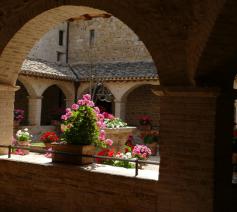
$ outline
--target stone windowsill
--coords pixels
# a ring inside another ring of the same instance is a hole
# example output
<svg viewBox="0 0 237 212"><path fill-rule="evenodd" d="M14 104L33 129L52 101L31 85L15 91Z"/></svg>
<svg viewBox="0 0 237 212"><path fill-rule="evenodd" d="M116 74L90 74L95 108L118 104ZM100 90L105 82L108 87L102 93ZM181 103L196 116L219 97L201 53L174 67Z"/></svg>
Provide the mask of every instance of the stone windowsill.
<svg viewBox="0 0 237 212"><path fill-rule="evenodd" d="M103 164L98 164L94 163L90 165L80 166L80 169L85 170L90 172L103 173L109 174L112 175L116 175L142 179L153 180L157 181L159 176L159 166L151 165L146 165L144 169L139 169L138 173L139 174L135 177L135 169L128 169L121 167L116 167ZM53 166L52 159L51 159L37 153L31 153L29 154L24 156L12 154L10 159L5 155L0 156L0 159L4 159L19 162L31 163L36 164L47 166ZM153 159L158 161L158 158Z"/></svg>

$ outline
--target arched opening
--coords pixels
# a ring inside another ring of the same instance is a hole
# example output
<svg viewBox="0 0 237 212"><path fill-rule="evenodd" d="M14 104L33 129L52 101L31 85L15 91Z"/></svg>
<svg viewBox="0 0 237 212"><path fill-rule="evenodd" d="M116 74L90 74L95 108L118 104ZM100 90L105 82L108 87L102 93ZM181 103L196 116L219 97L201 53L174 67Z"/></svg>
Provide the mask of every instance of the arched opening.
<svg viewBox="0 0 237 212"><path fill-rule="evenodd" d="M15 92L15 98L14 107L14 111L19 110L23 110L24 114L24 118L20 121L20 125L28 125L28 98L29 94L26 88L23 83L18 80L17 79L16 85L20 87L20 89ZM14 120L17 119L14 114Z"/></svg>
<svg viewBox="0 0 237 212"><path fill-rule="evenodd" d="M157 129L159 128L160 112L160 98L152 92L152 85L146 84L148 85L142 85L138 87L133 90L127 95L126 108L126 120L129 124L130 125L135 126L139 126L139 118L142 116L146 115L150 117L152 121L152 126Z"/></svg>
<svg viewBox="0 0 237 212"><path fill-rule="evenodd" d="M53 120L60 121L60 118L61 116L65 111L66 106L65 99L66 98L62 90L56 85L53 85L51 86L45 90L42 96L42 104L41 121L41 125L51 125L51 124Z"/></svg>

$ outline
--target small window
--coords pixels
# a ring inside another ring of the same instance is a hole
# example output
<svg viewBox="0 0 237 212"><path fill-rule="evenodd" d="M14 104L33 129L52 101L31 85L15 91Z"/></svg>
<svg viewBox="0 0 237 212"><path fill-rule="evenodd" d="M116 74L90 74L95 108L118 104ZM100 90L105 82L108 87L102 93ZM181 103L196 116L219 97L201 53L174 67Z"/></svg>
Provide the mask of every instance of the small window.
<svg viewBox="0 0 237 212"><path fill-rule="evenodd" d="M90 36L89 41L89 45L92 46L94 45L95 35L95 30L93 29L91 30L90 31Z"/></svg>
<svg viewBox="0 0 237 212"><path fill-rule="evenodd" d="M63 39L64 31L63 30L59 30L59 45L62 46L63 44Z"/></svg>
<svg viewBox="0 0 237 212"><path fill-rule="evenodd" d="M63 58L63 53L61 52L57 52L57 62L62 62Z"/></svg>

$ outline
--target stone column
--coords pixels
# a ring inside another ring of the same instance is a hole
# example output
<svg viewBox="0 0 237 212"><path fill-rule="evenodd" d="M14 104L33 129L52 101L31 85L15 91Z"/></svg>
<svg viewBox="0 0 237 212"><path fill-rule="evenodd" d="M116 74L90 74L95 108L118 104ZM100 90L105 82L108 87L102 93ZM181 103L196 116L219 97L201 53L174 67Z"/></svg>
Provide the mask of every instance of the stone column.
<svg viewBox="0 0 237 212"><path fill-rule="evenodd" d="M66 105L66 107L72 107L70 106L74 103L74 99L72 98L67 98L69 99L65 99Z"/></svg>
<svg viewBox="0 0 237 212"><path fill-rule="evenodd" d="M125 120L125 111L126 103L125 101L115 100L114 99L115 107L115 116L121 118L123 120Z"/></svg>
<svg viewBox="0 0 237 212"><path fill-rule="evenodd" d="M160 107L161 111L160 128L160 148L161 162L159 172L159 182L162 186L162 190L167 191L167 195L163 194L158 198L160 202L169 200L170 204L170 211L185 211L191 211L193 207L198 211L210 212L214 211L213 205L216 198L214 192L217 187L215 184L216 180L217 166L216 160L220 156L225 163L226 168L222 168L223 172L219 177L221 177L225 186L231 170L227 170L231 163L231 156L229 155L230 161L226 160L227 155L220 155L216 149L217 144L221 139L222 151L227 153L231 142L230 134L233 115L224 107L222 107L222 112L218 109L220 101L226 104L227 101L224 99L220 100L220 93L214 89L171 88L168 88L163 88ZM217 120L220 115L224 113L226 118L217 124ZM229 104L229 108L231 111L231 104ZM227 145L227 149L222 147ZM231 177L228 182L231 183ZM233 109L233 101L232 103L232 111ZM223 176L227 174L227 178ZM222 192L222 197L225 196Z"/></svg>
<svg viewBox="0 0 237 212"><path fill-rule="evenodd" d="M14 119L13 115L14 105L15 95L15 91L19 89L18 88L13 86L0 84L0 131L1 132L0 143L2 145L9 145L12 143L13 135L13 119ZM0 154L7 154L8 150L9 149L1 148L0 149Z"/></svg>
<svg viewBox="0 0 237 212"><path fill-rule="evenodd" d="M37 125L35 126L40 126L41 124L41 118L42 102L42 98L44 97L40 96L30 96L28 97L29 103L29 108L28 117L29 125L33 126Z"/></svg>

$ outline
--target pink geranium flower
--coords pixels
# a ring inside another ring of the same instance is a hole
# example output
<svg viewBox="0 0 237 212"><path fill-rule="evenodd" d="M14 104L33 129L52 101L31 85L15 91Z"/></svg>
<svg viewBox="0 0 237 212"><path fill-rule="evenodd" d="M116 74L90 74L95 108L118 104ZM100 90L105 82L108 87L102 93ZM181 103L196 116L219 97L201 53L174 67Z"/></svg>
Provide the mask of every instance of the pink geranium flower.
<svg viewBox="0 0 237 212"><path fill-rule="evenodd" d="M73 110L78 110L79 106L80 105L74 103L74 105L73 103L71 107L72 109Z"/></svg>

